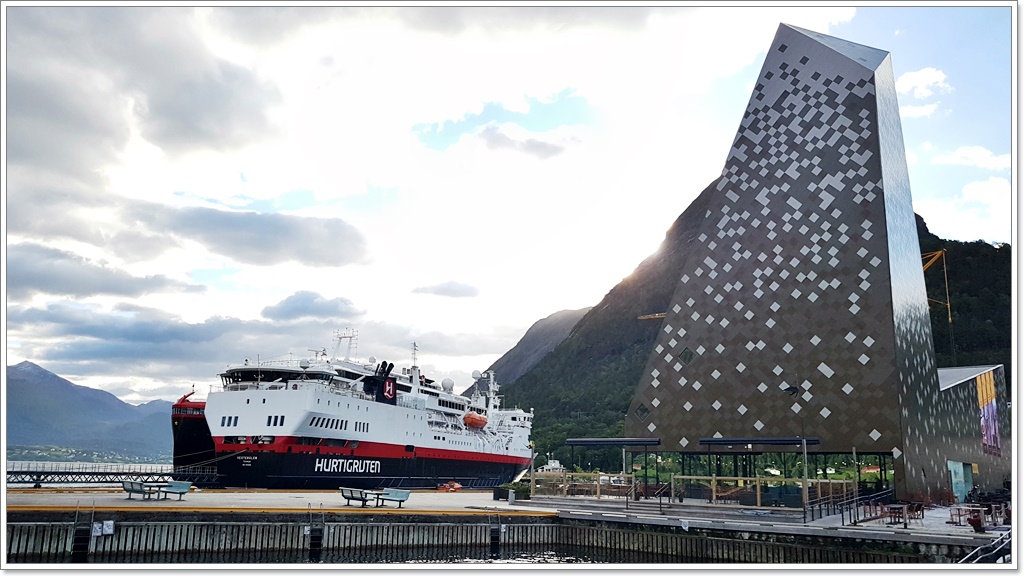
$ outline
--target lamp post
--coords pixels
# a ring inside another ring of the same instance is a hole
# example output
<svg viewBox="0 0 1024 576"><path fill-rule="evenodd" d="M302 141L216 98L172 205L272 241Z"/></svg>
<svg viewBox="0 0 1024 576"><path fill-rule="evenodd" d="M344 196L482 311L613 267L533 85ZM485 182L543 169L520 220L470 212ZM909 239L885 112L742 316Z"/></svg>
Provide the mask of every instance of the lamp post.
<svg viewBox="0 0 1024 576"><path fill-rule="evenodd" d="M531 450L530 469L530 493L531 499L534 495L534 491L536 483L535 480L535 472L536 468L535 463L535 447L533 442L531 440L530 445Z"/></svg>
<svg viewBox="0 0 1024 576"><path fill-rule="evenodd" d="M808 492L808 471L806 438L802 436L801 440L803 456L804 473L803 478L803 501L805 508L807 504Z"/></svg>

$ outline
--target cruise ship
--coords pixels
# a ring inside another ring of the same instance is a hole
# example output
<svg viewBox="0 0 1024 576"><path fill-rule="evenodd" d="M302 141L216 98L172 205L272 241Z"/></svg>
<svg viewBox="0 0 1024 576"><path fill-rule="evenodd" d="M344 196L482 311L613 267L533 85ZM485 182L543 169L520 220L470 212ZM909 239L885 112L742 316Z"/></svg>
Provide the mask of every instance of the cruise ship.
<svg viewBox="0 0 1024 576"><path fill-rule="evenodd" d="M220 375L220 385L203 402L191 400L188 393L172 406L175 469L216 466L217 486L249 488L296 489L378 488L433 489L443 485L460 485L466 488L489 488L521 478L532 462L530 436L534 414L518 408L504 408L493 371L472 374L486 380L488 394L465 397L453 392L454 381L446 377L439 384L423 375L417 365L415 343L412 366L395 371L394 364L371 357L365 362L350 360L353 334L336 334L335 355L328 355L326 349L298 359L245 361L227 367ZM343 340L348 339L350 351L341 359L336 356Z"/></svg>

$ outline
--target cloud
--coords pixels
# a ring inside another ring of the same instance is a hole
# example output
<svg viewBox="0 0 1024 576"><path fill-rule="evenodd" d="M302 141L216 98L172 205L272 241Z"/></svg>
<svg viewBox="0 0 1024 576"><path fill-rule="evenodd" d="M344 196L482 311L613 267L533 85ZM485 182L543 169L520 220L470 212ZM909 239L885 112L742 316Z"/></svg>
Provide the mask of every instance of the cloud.
<svg viewBox="0 0 1024 576"><path fill-rule="evenodd" d="M947 93L953 90L952 86L946 83L946 76L944 72L934 68L928 67L917 71L903 73L896 80L896 89L898 94L911 94L914 98L921 99L931 97L936 91Z"/></svg>
<svg viewBox="0 0 1024 576"><path fill-rule="evenodd" d="M349 300L345 298L340 298L327 299L315 292L305 291L300 291L286 298L277 304L265 307L260 314L265 318L275 320L292 320L303 317L322 318L331 318L351 320L363 315L364 311L360 310Z"/></svg>
<svg viewBox="0 0 1024 576"><path fill-rule="evenodd" d="M239 8L231 7L215 7L208 11L207 22L220 32L235 40L255 45L276 44L289 38L309 27L321 25L331 21L356 17L365 12L363 8L302 6L298 7L272 6L248 6Z"/></svg>
<svg viewBox="0 0 1024 576"><path fill-rule="evenodd" d="M8 297L18 300L30 297L36 294L49 294L79 298L100 295L134 297L157 292L202 292L203 287L170 279L162 275L139 277L133 276L124 271L91 261L76 254L31 243L21 243L8 246L6 267Z"/></svg>
<svg viewBox="0 0 1024 576"><path fill-rule="evenodd" d="M531 138L520 141L505 135L495 126L487 126L480 134L480 138L492 149L511 149L535 156L541 159L546 159L560 154L566 148L539 140Z"/></svg>
<svg viewBox="0 0 1024 576"><path fill-rule="evenodd" d="M1008 219L1009 215L1004 213L1011 196L1011 188L1009 180L1003 178L991 177L986 180L967 183L961 191L965 202L983 205L989 215L1003 214Z"/></svg>
<svg viewBox="0 0 1024 576"><path fill-rule="evenodd" d="M446 7L405 7L393 9L393 14L412 28L445 34L461 33L470 30L482 30L488 33L517 32L545 28L553 31L592 27L600 27L627 30L640 30L654 9L649 7L572 7L560 6L464 7L450 6Z"/></svg>
<svg viewBox="0 0 1024 576"><path fill-rule="evenodd" d="M91 353L97 349L83 350L81 338L94 339L100 342L97 346L109 346L126 350L151 345L167 346L177 342L198 346L216 339L236 321L216 317L194 324L183 322L176 315L145 307L132 305L119 305L108 311L94 305L59 302L53 302L42 308L12 306L8 314L9 325L16 331L30 325L38 327L42 336L57 337L65 342L54 348L55 352L45 356L49 358L87 360L98 362L133 357L129 354L95 356ZM173 352L155 354L157 358L169 357Z"/></svg>
<svg viewBox="0 0 1024 576"><path fill-rule="evenodd" d="M929 117L937 110L940 102L924 105L908 105L899 107L899 111L901 118L908 118Z"/></svg>
<svg viewBox="0 0 1024 576"><path fill-rule="evenodd" d="M32 157L47 157L51 163L54 155L63 160L56 169L71 169L80 175L89 175L114 158L129 137L133 118L143 137L167 152L180 153L196 148L222 149L247 145L275 133L264 111L281 100L277 89L250 70L218 57L206 47L192 8L18 7L7 10L8 118L15 121L8 128L13 162L30 162Z"/></svg>
<svg viewBox="0 0 1024 576"><path fill-rule="evenodd" d="M59 64L40 57L18 57L19 49L8 51L7 80L7 158L9 169L25 166L93 185L101 184L99 168L112 161L131 136L127 117L127 100L89 69L64 63ZM7 29L12 31L11 45L18 46L18 28L9 21ZM21 11L12 7L7 14L17 14Z"/></svg>
<svg viewBox="0 0 1024 576"><path fill-rule="evenodd" d="M479 291L476 287L456 282L449 281L441 284L431 286L417 287L412 290L413 293L428 294L457 298L470 297L474 297L478 295Z"/></svg>
<svg viewBox="0 0 1024 576"><path fill-rule="evenodd" d="M365 262L368 256L365 238L354 226L338 218L319 218L272 213L232 212L200 207L173 208L146 203L136 203L127 212L132 220L142 223L156 233L166 234L197 241L213 252L247 264L266 266L292 261L315 267L331 267Z"/></svg>
<svg viewBox="0 0 1024 576"><path fill-rule="evenodd" d="M963 186L959 195L947 200L930 199L914 200L915 211L927 222L930 231L940 237L968 242L983 239L990 242L1009 242L1012 238L1012 227L1011 212L1006 208L1010 204L1011 192L1010 182L1007 178L991 177L985 180L972 182Z"/></svg>
<svg viewBox="0 0 1024 576"><path fill-rule="evenodd" d="M932 159L932 164L971 166L991 170L1008 170L1011 166L1011 157L1009 153L997 156L987 149L980 146L967 146L957 148L953 153L937 156Z"/></svg>

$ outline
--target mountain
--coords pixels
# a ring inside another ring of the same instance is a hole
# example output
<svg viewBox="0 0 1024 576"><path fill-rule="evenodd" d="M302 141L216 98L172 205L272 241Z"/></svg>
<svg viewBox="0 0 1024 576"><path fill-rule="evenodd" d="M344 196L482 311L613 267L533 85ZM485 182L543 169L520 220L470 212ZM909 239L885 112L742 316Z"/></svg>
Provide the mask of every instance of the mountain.
<svg viewBox="0 0 1024 576"><path fill-rule="evenodd" d="M708 200L714 192L717 181L707 187L673 223L659 248L616 286L576 324L570 335L528 372L502 390L506 404L535 409L532 437L538 453L557 452L556 458L569 462L569 449L564 446L564 439L574 437L623 437L624 416L644 365L653 347L661 322L657 320L639 320L638 316L665 312L678 282L685 248L692 241L699 219L704 218ZM589 454L591 464L606 469L618 469L622 461L616 450L575 450L580 459Z"/></svg>
<svg viewBox="0 0 1024 576"><path fill-rule="evenodd" d="M993 245L983 241L965 242L944 240L931 233L921 217L917 216L918 232L922 253L944 250L945 270L939 261L925 272L926 289L930 300L931 321L937 365L941 367L1004 364L1008 397L1012 397L1012 335L1013 331L1012 296L1012 247L1008 244ZM945 307L947 278L950 308Z"/></svg>
<svg viewBox="0 0 1024 576"><path fill-rule="evenodd" d="M682 258L717 182L710 184L670 227L661 246L581 318L567 337L531 369L502 389L506 404L535 409L533 439L538 453L570 462L570 449L564 445L566 437L623 437L624 416L661 324L660 320L639 320L641 315L665 312L678 282ZM922 253L945 249L953 323L949 324L945 305L932 304L932 332L939 367L1002 363L1005 367L1010 391L1012 315L1011 304L1012 252L1009 244L993 245L981 241L967 243L940 239L929 232L922 218L916 217ZM608 470L621 467L621 454L615 449L575 449L576 462ZM925 274L928 299L945 301L945 284L942 266L935 264ZM949 343L952 326L954 349Z"/></svg>
<svg viewBox="0 0 1024 576"><path fill-rule="evenodd" d="M496 381L501 385L513 382L533 367L547 354L566 338L577 323L591 308L590 307L577 310L566 310L555 313L533 324L517 344L487 369L494 372ZM478 390L486 395L488 388L487 382L480 378L462 394L468 397Z"/></svg>
<svg viewBox="0 0 1024 576"><path fill-rule="evenodd" d="M172 440L169 415L172 402L155 401L139 406L127 404L108 392L74 384L30 362L25 361L7 368L7 402L5 408L6 437L8 446L55 446L83 451L119 454L131 459L164 459L170 463Z"/></svg>

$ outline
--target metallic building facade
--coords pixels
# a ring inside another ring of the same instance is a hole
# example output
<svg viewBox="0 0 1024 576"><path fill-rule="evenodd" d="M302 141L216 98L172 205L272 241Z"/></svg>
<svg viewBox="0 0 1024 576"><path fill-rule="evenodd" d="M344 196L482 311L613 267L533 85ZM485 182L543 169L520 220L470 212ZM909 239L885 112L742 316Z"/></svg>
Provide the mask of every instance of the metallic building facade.
<svg viewBox="0 0 1024 576"><path fill-rule="evenodd" d="M947 461L935 443L944 441L938 424L951 404L941 398L891 60L887 52L782 24L770 48L720 178L686 210L695 226L687 235L687 259L655 345L626 416L625 436L661 438L664 450L700 452L699 438L819 437L821 452L893 454L896 493L912 493L945 487Z"/></svg>

